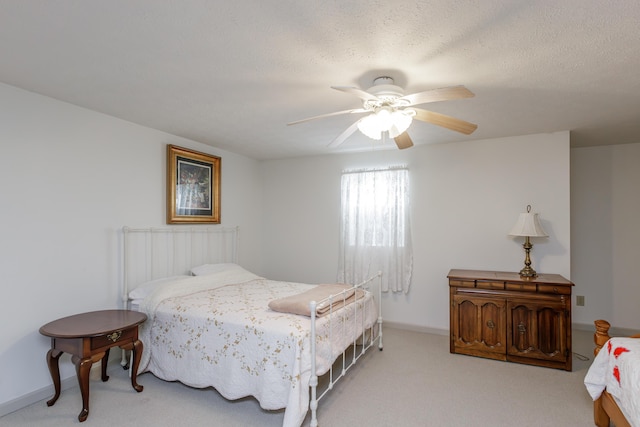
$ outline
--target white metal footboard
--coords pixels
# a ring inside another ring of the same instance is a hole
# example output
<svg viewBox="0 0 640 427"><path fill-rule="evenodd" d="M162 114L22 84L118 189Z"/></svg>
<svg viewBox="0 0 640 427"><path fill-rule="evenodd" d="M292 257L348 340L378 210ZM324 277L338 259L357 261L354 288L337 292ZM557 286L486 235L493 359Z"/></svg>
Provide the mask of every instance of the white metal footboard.
<svg viewBox="0 0 640 427"><path fill-rule="evenodd" d="M330 367L328 373L328 386L319 396L317 395L318 379L316 344L317 340L316 319L316 312L318 305L327 303L331 308L334 302L344 300L347 290L339 294L330 296L320 301L310 301L311 321L310 342L311 359L310 396L309 408L311 412L310 427L318 427L317 413L318 403L346 373L369 348L377 341L379 350L383 350L382 333L382 288L381 279L382 273L378 271L376 275L353 287L357 289L362 289L369 292L371 282L378 278L377 291L375 295L378 305L378 315L377 322L365 330L364 326L365 312L360 315L362 335L354 334L352 344L349 348L353 348L352 356L348 358L346 353L348 348L341 353L342 363L342 370L334 377L333 362ZM333 330L332 322L343 319L340 314L335 314L331 311L329 315L329 330L331 334ZM357 303L354 308L356 312L353 317L353 322L358 322ZM357 344L361 339L361 349L357 352ZM362 310L367 310L367 304L362 304ZM329 342L333 342L330 338Z"/></svg>

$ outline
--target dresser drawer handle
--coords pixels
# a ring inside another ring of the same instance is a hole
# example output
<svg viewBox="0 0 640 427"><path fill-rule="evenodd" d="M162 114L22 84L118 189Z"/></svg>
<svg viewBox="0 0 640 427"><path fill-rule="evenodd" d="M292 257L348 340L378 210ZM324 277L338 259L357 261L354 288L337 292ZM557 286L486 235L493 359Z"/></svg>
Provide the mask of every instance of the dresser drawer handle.
<svg viewBox="0 0 640 427"><path fill-rule="evenodd" d="M122 333L122 331L117 331L107 335L107 338L113 342L115 343L121 337Z"/></svg>
<svg viewBox="0 0 640 427"><path fill-rule="evenodd" d="M490 319L487 323L487 327L491 329L493 329L495 327L495 323L491 320Z"/></svg>
<svg viewBox="0 0 640 427"><path fill-rule="evenodd" d="M554 287L553 290L555 293L558 293L558 288L556 287Z"/></svg>
<svg viewBox="0 0 640 427"><path fill-rule="evenodd" d="M524 334L526 331L526 325L525 327L524 323L520 322L518 325L518 331L520 334Z"/></svg>

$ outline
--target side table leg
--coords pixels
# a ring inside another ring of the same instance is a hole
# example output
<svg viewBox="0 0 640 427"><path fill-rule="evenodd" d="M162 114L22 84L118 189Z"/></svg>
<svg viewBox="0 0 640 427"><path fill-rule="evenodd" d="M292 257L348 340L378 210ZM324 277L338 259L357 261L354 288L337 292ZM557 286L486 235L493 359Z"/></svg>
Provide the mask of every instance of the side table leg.
<svg viewBox="0 0 640 427"><path fill-rule="evenodd" d="M63 352L59 350L55 349L50 349L47 353L47 362L48 366L52 379L54 387L55 393L51 399L47 401L47 406L51 406L55 404L60 395L61 386L59 368L59 359Z"/></svg>
<svg viewBox="0 0 640 427"><path fill-rule="evenodd" d="M79 422L83 422L87 419L89 412L89 377L92 364L92 359L90 358L81 359L74 355L72 358L73 363L75 364L82 397L83 408L78 417Z"/></svg>
<svg viewBox="0 0 640 427"><path fill-rule="evenodd" d="M101 378L103 382L105 382L110 378L107 374L107 368L109 356L110 348L108 348L105 352L105 354L102 359L101 362Z"/></svg>
<svg viewBox="0 0 640 427"><path fill-rule="evenodd" d="M133 364L131 368L131 382L134 389L138 392L143 392L143 386L137 384L137 374L143 350L143 345L140 340L136 340L133 344L132 354L133 358Z"/></svg>

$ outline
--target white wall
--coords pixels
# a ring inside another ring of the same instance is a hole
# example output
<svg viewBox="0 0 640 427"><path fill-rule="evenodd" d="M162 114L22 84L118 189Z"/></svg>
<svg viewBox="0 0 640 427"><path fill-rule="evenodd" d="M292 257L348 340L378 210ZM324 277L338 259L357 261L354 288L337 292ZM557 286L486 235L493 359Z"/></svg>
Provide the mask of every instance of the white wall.
<svg viewBox="0 0 640 427"><path fill-rule="evenodd" d="M617 328L640 331L640 318L637 313L640 302L640 281L638 277L638 263L640 259L640 228L637 224L640 217L640 143L619 145L579 148L572 149L571 168L572 192L571 198L572 210L572 275L576 283L575 294L585 296L585 307L574 307L574 322L583 324L591 328L594 320L605 319Z"/></svg>
<svg viewBox="0 0 640 427"><path fill-rule="evenodd" d="M260 272L261 189L257 161L44 97L0 83L0 154L1 210L0 266L2 289L0 304L0 324L3 330L0 345L0 408L12 400L43 388L53 391L45 359L50 341L38 333L39 327L56 318L90 310L117 308L120 300L120 231L123 226L164 226L165 219L166 144L176 144L222 157L222 224L241 226L240 261L249 268ZM75 371L66 354L60 362L62 380L75 376Z"/></svg>
<svg viewBox="0 0 640 427"><path fill-rule="evenodd" d="M404 151L392 150L346 155L269 161L263 162L265 245L264 257L265 275L275 278L316 283L336 279L340 196L340 176L343 169L405 164L409 166L412 189L412 211L414 254L414 274L410 292L406 295L387 294L384 302L385 320L428 330L448 330L449 322L447 273L452 268L462 268L517 271L524 266L523 240L506 235L529 203L539 215L550 238L535 239L532 254L534 268L539 272L560 274L570 279L569 132L560 132L471 142L420 146Z"/></svg>

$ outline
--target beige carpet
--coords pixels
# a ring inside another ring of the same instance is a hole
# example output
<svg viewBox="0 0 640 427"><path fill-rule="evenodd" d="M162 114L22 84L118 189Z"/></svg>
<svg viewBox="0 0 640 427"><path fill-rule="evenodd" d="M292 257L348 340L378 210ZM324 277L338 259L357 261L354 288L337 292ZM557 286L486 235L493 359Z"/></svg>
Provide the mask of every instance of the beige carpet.
<svg viewBox="0 0 640 427"><path fill-rule="evenodd" d="M583 380L592 358L592 332L574 331L573 352L588 357L588 362L574 355L572 372L516 364L450 354L448 337L388 328L384 328L384 352L372 348L319 405L319 424L323 427L359 426L422 427L491 426L550 426L579 427L592 426L592 403L583 385ZM83 426L267 426L282 426L283 411L271 412L262 410L252 397L232 402L224 399L213 389L193 389L178 383L164 382L147 373L139 376L138 382L145 387L141 394L132 389L126 372L114 363L109 368L110 380L105 383L93 378L90 385L90 414ZM61 396L52 408L42 401L0 418L0 426L61 426L80 425L76 417L82 408L79 388L64 389Z"/></svg>

